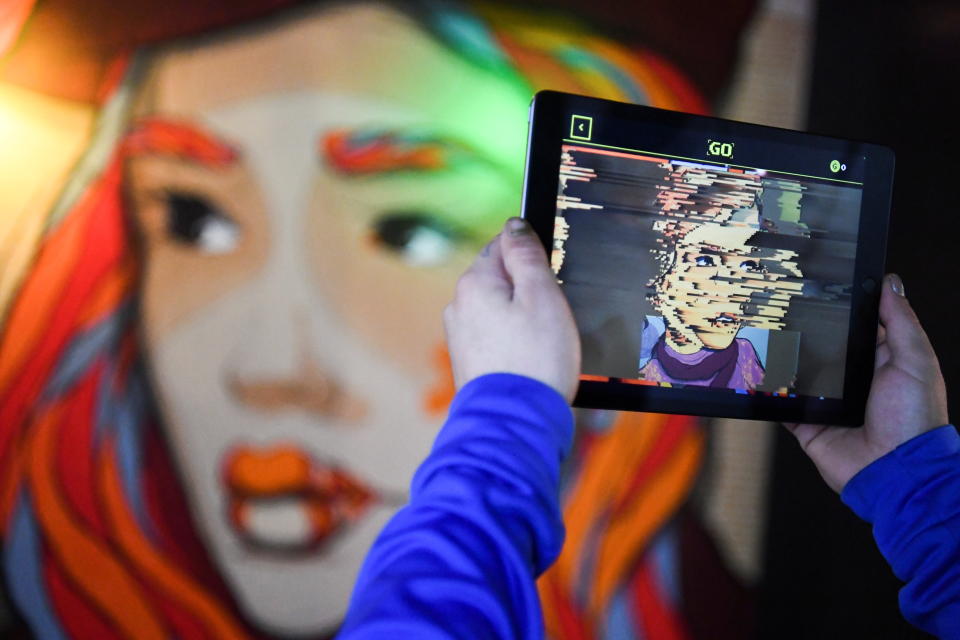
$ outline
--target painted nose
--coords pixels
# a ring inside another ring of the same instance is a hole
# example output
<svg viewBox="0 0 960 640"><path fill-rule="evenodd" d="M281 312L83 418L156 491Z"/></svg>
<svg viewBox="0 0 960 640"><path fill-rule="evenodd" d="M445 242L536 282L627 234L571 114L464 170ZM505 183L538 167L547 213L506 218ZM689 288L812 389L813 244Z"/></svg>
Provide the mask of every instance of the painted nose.
<svg viewBox="0 0 960 640"><path fill-rule="evenodd" d="M306 412L329 423L345 425L358 423L367 414L368 404L343 383L341 378L316 355L309 330L309 315L307 310L282 298L264 296L256 314L259 321L254 325L256 331L248 330L233 366L227 369L225 383L231 396L241 405L263 413L278 413L292 411ZM275 297L278 288L272 290Z"/></svg>
<svg viewBox="0 0 960 640"><path fill-rule="evenodd" d="M339 382L333 374L323 370L308 352L302 351L297 368L289 376L275 377L262 377L233 375L228 378L227 383L232 396L241 404L259 411L268 413L292 410L301 410L319 417L336 420L348 424L358 423L367 413L366 404Z"/></svg>

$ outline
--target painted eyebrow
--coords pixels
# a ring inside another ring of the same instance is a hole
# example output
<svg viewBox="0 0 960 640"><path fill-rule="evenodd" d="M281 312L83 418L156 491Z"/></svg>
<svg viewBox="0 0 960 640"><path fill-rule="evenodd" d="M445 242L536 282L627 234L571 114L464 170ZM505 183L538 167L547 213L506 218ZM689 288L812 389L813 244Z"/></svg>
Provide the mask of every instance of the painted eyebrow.
<svg viewBox="0 0 960 640"><path fill-rule="evenodd" d="M209 167L223 167L231 165L237 161L239 154L235 148L215 135L187 122L158 117L140 119L134 124L125 136L121 144L122 151L128 158L143 155L166 155L191 160Z"/></svg>
<svg viewBox="0 0 960 640"><path fill-rule="evenodd" d="M405 133L399 131L363 129L337 129L322 134L318 142L318 153L327 164L338 172L351 176L384 174L404 170L431 172L447 168L457 157L472 157L483 160L473 150L455 141L438 136Z"/></svg>

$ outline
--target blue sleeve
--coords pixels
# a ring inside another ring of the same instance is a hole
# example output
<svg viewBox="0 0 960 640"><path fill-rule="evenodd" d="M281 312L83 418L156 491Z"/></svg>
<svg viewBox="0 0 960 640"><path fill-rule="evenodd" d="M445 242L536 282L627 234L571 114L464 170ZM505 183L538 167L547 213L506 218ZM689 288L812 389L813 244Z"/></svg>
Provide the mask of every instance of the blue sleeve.
<svg viewBox="0 0 960 640"><path fill-rule="evenodd" d="M430 454L413 477L410 502L391 519L372 546L358 577L346 617L338 638L345 640L373 638L543 638L543 623L535 580L556 558L562 547L564 532L559 505L560 464L571 448L574 418L566 401L549 386L522 376L493 373L470 382L457 395Z"/></svg>
<svg viewBox="0 0 960 640"><path fill-rule="evenodd" d="M897 576L906 583L900 592L900 607L905 618L916 626L941 638L960 639L960 437L953 426L945 425L910 440L868 466L851 479L840 496L859 516L873 525L873 532L879 548Z"/></svg>

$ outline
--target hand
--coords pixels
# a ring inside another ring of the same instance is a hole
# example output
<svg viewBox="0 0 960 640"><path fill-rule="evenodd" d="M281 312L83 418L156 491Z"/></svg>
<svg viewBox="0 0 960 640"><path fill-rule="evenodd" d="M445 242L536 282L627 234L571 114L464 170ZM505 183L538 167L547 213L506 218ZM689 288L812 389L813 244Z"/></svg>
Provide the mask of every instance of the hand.
<svg viewBox="0 0 960 640"><path fill-rule="evenodd" d="M458 389L473 379L487 373L506 372L524 375L546 383L571 402L576 391L580 366L580 341L571 310L548 264L545 252L539 240L527 223L519 218L510 218L500 234L491 241L457 283L454 299L445 309L444 319L455 384Z"/></svg>
<svg viewBox="0 0 960 640"><path fill-rule="evenodd" d="M880 318L874 375L867 406L863 429L854 429L805 424L784 425L794 434L829 486L839 493L857 472L906 441L926 431L948 423L946 391L936 355L914 312L905 297L900 277L891 274L885 278L880 304Z"/></svg>

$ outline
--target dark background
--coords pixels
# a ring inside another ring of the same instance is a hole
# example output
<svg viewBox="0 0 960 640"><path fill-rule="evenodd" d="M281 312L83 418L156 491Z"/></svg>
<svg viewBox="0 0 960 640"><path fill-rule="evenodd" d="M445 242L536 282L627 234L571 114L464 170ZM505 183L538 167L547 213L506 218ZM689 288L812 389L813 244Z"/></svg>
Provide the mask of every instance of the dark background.
<svg viewBox="0 0 960 640"><path fill-rule="evenodd" d="M960 223L960 151L957 147L960 111L960 90L955 86L960 73L960 3L943 1L889 2L854 1L819 2L807 129L815 132L862 139L891 146L898 155L887 268L902 275L908 297L923 323L940 358L946 380L952 417L960 407L960 349L955 291L960 270ZM783 429L776 444L767 553L767 573L761 593L760 637L784 639L861 638L928 638L901 619L896 598L900 584L875 548L869 526L857 519L821 481L814 468Z"/></svg>

